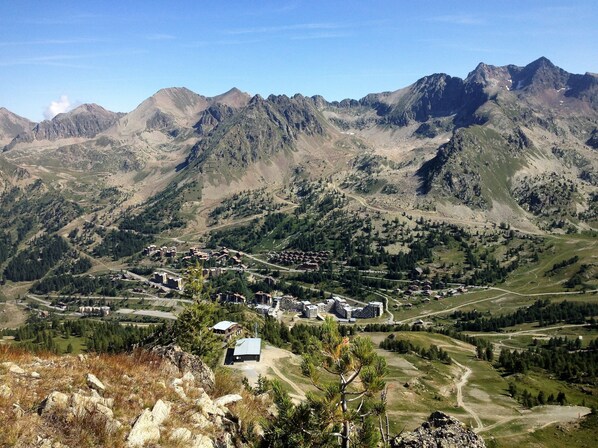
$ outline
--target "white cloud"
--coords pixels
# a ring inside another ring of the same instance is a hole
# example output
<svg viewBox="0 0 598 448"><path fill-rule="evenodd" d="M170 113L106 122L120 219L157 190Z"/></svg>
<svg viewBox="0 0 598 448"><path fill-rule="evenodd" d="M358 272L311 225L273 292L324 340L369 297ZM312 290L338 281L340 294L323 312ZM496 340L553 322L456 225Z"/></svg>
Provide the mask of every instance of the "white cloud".
<svg viewBox="0 0 598 448"><path fill-rule="evenodd" d="M53 118L58 114L67 112L73 109L75 105L71 103L67 95L62 95L59 100L51 102L44 112L44 117L49 120Z"/></svg>

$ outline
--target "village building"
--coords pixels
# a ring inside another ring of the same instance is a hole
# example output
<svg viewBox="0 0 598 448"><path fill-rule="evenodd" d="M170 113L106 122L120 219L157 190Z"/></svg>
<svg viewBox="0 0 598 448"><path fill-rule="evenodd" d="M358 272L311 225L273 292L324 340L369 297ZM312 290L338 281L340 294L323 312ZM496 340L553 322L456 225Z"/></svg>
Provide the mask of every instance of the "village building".
<svg viewBox="0 0 598 448"><path fill-rule="evenodd" d="M246 304L246 297L238 293L227 292L219 294L219 301L226 303L239 304Z"/></svg>
<svg viewBox="0 0 598 448"><path fill-rule="evenodd" d="M181 290L183 289L183 279L179 277L168 277L167 279L166 286L172 289Z"/></svg>
<svg viewBox="0 0 598 448"><path fill-rule="evenodd" d="M151 279L152 282L162 284L166 284L167 280L167 274L164 272L154 272Z"/></svg>
<svg viewBox="0 0 598 448"><path fill-rule="evenodd" d="M309 270L314 271L319 269L319 264L315 262L307 262L303 263L298 266L297 267L298 270L302 270L309 271Z"/></svg>
<svg viewBox="0 0 598 448"><path fill-rule="evenodd" d="M79 313L80 313L85 316L106 316L110 314L110 307L106 306L83 306L79 307Z"/></svg>
<svg viewBox="0 0 598 448"><path fill-rule="evenodd" d="M258 314L265 315L263 316L269 315L272 313L273 309L272 307L266 304L258 304L255 309Z"/></svg>
<svg viewBox="0 0 598 448"><path fill-rule="evenodd" d="M242 338L237 341L233 353L233 358L234 362L255 361L260 361L261 357L261 338Z"/></svg>
<svg viewBox="0 0 598 448"><path fill-rule="evenodd" d="M271 294L266 293L261 291L255 293L254 299L256 304L259 304L271 306L273 302Z"/></svg>
<svg viewBox="0 0 598 448"><path fill-rule="evenodd" d="M236 335L241 334L242 328L238 323L230 321L221 321L212 327L212 331L216 334L223 336L226 338Z"/></svg>
<svg viewBox="0 0 598 448"><path fill-rule="evenodd" d="M304 317L309 318L317 318L318 314L318 307L319 306L310 304L311 305L308 305L304 308L303 313Z"/></svg>

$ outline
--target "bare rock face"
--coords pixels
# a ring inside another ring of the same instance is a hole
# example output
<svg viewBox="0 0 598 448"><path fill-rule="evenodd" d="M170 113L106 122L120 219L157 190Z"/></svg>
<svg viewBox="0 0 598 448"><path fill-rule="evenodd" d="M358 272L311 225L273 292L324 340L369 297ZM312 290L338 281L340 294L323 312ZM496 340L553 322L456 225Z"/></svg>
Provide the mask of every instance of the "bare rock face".
<svg viewBox="0 0 598 448"><path fill-rule="evenodd" d="M458 420L437 410L430 415L427 421L414 431L396 437L390 445L394 448L485 448L486 446L482 438L466 427Z"/></svg>
<svg viewBox="0 0 598 448"><path fill-rule="evenodd" d="M189 353L184 352L179 346L172 345L160 346L152 348L152 352L164 359L167 363L181 374L191 373L199 385L208 391L213 389L215 382L215 377L213 371L198 357Z"/></svg>

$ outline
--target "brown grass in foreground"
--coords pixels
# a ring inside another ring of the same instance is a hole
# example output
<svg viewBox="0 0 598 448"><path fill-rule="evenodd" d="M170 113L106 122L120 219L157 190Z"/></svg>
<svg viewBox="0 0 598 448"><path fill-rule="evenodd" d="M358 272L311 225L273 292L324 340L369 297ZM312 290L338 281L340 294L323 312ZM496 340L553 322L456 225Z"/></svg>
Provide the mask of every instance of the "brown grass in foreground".
<svg viewBox="0 0 598 448"><path fill-rule="evenodd" d="M181 446L178 442L168 440L169 432L178 427L187 427L198 433L190 423L190 418L197 410L192 401L199 395L197 389L190 389L187 402L178 396L170 385L174 377L162 368L162 359L149 352L140 350L129 354L72 356L59 356L47 353L35 355L9 346L0 346L0 389L4 384L11 390L7 393L0 392L0 447L38 447L44 439L73 447L96 447L101 446L124 447L126 437L136 417L146 408L152 408L158 399L173 403L170 419L165 422L161 434L160 447ZM38 414L39 405L49 393L56 391L70 394L81 391L84 396L91 392L86 383L86 373L93 373L106 387L104 398L113 399L114 418L123 425L119 428L107 428L105 417L99 413L73 417L65 413L55 412L42 416ZM266 414L266 410L270 403L242 390L241 381L237 374L224 369L216 371L216 385L211 394L213 398L232 393L241 393L243 401L232 406L230 410L242 424L242 429L254 428ZM9 373L9 366L2 363L13 363L25 370L24 374ZM212 437L221 428L207 428L201 432ZM37 379L30 375L35 371L41 376Z"/></svg>

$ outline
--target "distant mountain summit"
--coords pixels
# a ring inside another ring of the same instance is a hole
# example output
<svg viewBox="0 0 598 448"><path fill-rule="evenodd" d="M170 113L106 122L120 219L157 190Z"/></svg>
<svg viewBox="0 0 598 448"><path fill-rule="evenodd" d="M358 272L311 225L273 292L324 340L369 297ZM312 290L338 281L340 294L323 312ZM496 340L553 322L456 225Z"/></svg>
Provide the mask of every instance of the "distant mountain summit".
<svg viewBox="0 0 598 448"><path fill-rule="evenodd" d="M161 131L177 136L181 131L193 127L199 120L202 112L212 105L221 104L234 108L243 107L249 100L250 96L237 89L233 89L223 94L212 98L203 96L183 87L174 87L160 90L143 102L134 110L122 118L114 130L112 134L126 133L124 134L138 133L146 131Z"/></svg>
<svg viewBox="0 0 598 448"><path fill-rule="evenodd" d="M134 206L164 208L152 218L167 221L175 208L193 217L195 213L209 213L210 207L234 193L257 188L292 189L298 179L323 180L354 195L366 195L378 208L437 209L441 215L461 219L464 212L473 219L499 222L506 217L534 230L549 218L552 225L590 226L591 219L598 219L598 90L598 74L571 74L542 57L524 66L479 64L463 79L442 72L425 76L406 87L393 91L372 93L361 98L330 102L321 96L250 95L236 88L211 98L182 87L160 89L127 114L114 113L95 105L85 105L37 125L0 108L0 141L7 143L0 168L19 175L5 175L7 184L13 178L25 179L22 168L33 178L65 170L105 173L112 185L120 185Z"/></svg>
<svg viewBox="0 0 598 448"><path fill-rule="evenodd" d="M35 124L27 119L17 115L11 112L4 107L0 107L0 144L8 142L20 134L29 131Z"/></svg>
<svg viewBox="0 0 598 448"><path fill-rule="evenodd" d="M30 130L18 134L5 149L10 149L20 143L29 143L42 140L51 141L72 138L92 138L114 125L123 114L111 112L96 104L83 104L69 112L56 115L52 120L45 120L35 126Z"/></svg>

